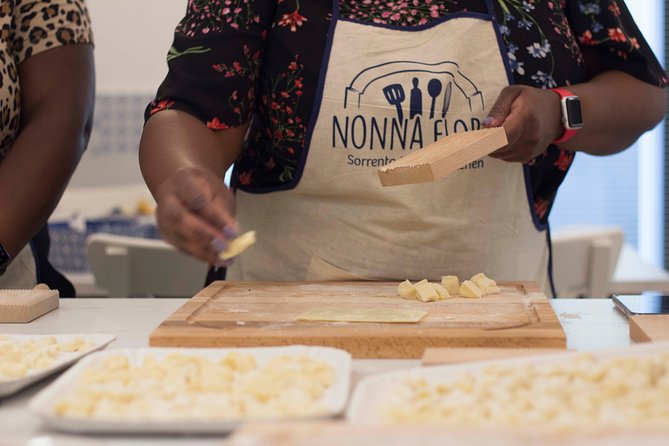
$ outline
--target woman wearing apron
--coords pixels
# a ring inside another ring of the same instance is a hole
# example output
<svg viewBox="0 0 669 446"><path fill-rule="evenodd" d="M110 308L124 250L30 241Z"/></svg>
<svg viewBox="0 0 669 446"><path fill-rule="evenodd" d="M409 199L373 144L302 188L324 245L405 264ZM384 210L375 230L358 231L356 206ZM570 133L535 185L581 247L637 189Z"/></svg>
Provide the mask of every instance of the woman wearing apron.
<svg viewBox="0 0 669 446"><path fill-rule="evenodd" d="M92 37L85 0L3 0L0 4L0 210L0 288L32 288L39 280L60 291L61 296L74 296L73 286L48 263L49 240L46 224L85 149L92 122L94 85Z"/></svg>
<svg viewBox="0 0 669 446"><path fill-rule="evenodd" d="M165 238L186 252L219 266L228 266L227 278L237 280L392 280L438 278L446 273L467 277L481 271L498 280L529 280L548 284L547 217L558 187L572 162L576 150L602 155L622 150L663 117L665 74L648 48L622 2L611 0L591 3L586 9L579 1L453 0L422 2L311 1L241 2L234 8L219 1L190 0L186 17L179 25L168 57L170 72L149 108L140 153L143 174L158 203L158 222ZM488 126L504 126L510 145L453 173L438 182L390 188L381 187L375 169L445 136ZM231 265L219 263L216 256L238 229L257 231L258 243ZM577 131L578 109L563 117L561 100L581 107L584 127ZM222 181L223 174L234 161L231 194ZM565 128L561 118L573 119Z"/></svg>

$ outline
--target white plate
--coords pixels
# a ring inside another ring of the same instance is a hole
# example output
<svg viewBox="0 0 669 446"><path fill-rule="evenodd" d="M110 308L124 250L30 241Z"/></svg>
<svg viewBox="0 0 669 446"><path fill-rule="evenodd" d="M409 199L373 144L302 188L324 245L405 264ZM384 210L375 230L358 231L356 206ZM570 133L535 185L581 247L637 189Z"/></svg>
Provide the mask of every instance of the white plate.
<svg viewBox="0 0 669 446"><path fill-rule="evenodd" d="M93 347L83 351L77 352L64 352L60 354L50 367L42 369L33 369L29 370L27 375L23 377L9 380L4 380L0 379L0 397L8 396L42 379L67 367L84 356L92 352L103 348L117 338L116 336L108 334L76 334L32 335L6 334L0 333L0 336L8 338L13 341L22 342L53 336L58 343L67 343L72 341L77 337L81 337L84 341L93 343Z"/></svg>
<svg viewBox="0 0 669 446"><path fill-rule="evenodd" d="M381 405L386 402L389 394L408 378L423 378L430 382L439 382L456 376L465 371L474 372L492 364L500 365L523 364L550 364L561 363L570 359L586 353L593 355L597 360L604 360L616 357L633 356L645 356L669 351L669 341L664 342L641 344L623 348L584 352L569 352L534 356L523 358L514 358L502 360L481 361L465 364L424 367L380 374L365 378L358 383L353 393L346 417L352 423L387 424L379 415Z"/></svg>
<svg viewBox="0 0 669 446"><path fill-rule="evenodd" d="M147 355L158 359L173 353L202 356L215 361L233 351L252 355L260 365L276 357L286 355L302 355L327 362L335 370L335 381L319 402L324 410L317 415L302 418L321 418L338 415L344 410L349 395L351 367L351 355L343 350L325 347L295 346L282 347L214 349L210 348L163 348L117 349L97 353L89 356L65 373L32 399L29 406L32 412L39 416L48 427L71 432L120 433L228 433L250 418L242 418L226 420L204 420L200 422L189 420L180 421L171 419L163 421L152 419L137 419L125 420L94 418L69 418L58 415L53 411L54 403L71 394L83 370L99 365L107 356L122 354L127 356L132 364L139 364ZM256 418L252 420L266 421Z"/></svg>

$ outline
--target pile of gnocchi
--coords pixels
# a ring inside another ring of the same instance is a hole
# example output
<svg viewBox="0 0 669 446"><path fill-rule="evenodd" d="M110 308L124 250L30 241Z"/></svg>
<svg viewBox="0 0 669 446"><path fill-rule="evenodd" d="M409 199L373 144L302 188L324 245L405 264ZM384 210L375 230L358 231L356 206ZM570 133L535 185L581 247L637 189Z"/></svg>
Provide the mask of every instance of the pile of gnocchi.
<svg viewBox="0 0 669 446"><path fill-rule="evenodd" d="M394 423L433 423L461 427L510 427L537 426L561 430L575 427L630 426L666 426L669 419L669 353L662 353L643 357L636 356L599 360L588 354L582 354L573 359L557 363L500 365L490 365L474 371L463 371L441 378L409 377L397 384L377 408L383 420Z"/></svg>
<svg viewBox="0 0 669 446"><path fill-rule="evenodd" d="M415 299L424 302L431 302L454 297L479 298L489 295L497 294L501 293L501 289L494 280L489 278L483 273L479 273L460 283L458 277L453 275L442 276L441 283L434 283L424 279L413 284L408 279L398 285L398 293L400 297L407 299Z"/></svg>
<svg viewBox="0 0 669 446"><path fill-rule="evenodd" d="M6 336L0 336L0 381L8 381L22 378L33 372L38 372L52 366L57 360L61 354L69 352L79 352L88 350L94 346L92 343L84 341L83 337L75 337L72 341L65 343L59 343L54 336L46 336L23 341L18 341Z"/></svg>
<svg viewBox="0 0 669 446"><path fill-rule="evenodd" d="M68 396L55 403L54 410L57 415L73 418L91 418L111 420L130 420L139 418L158 421L173 420L227 420L245 417L270 417L318 414L321 409L320 400L335 381L335 371L327 362L302 355L287 355L274 358L262 365L258 364L254 356L232 352L217 360L200 355L174 353L162 358L148 356L135 365L125 354L112 355L84 370Z"/></svg>

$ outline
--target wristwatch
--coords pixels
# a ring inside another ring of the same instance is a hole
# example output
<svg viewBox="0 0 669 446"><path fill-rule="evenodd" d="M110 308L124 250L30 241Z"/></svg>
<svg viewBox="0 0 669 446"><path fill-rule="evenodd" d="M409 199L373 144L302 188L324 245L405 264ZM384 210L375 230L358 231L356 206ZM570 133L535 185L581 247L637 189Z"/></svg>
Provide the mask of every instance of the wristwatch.
<svg viewBox="0 0 669 446"><path fill-rule="evenodd" d="M1 243L0 246L0 276L4 273L7 267L10 262L11 258L10 254L7 251Z"/></svg>
<svg viewBox="0 0 669 446"><path fill-rule="evenodd" d="M552 143L555 144L562 143L568 141L573 138L576 134L583 126L583 118L580 98L564 88L555 88L551 90L560 96L561 108L561 115L564 131L562 135Z"/></svg>

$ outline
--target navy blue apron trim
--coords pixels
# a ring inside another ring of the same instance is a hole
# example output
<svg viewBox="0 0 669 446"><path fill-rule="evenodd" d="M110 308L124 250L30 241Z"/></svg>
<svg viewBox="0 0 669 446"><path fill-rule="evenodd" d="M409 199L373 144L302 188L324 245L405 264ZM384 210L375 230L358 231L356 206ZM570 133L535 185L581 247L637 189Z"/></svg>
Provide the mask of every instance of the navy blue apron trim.
<svg viewBox="0 0 669 446"><path fill-rule="evenodd" d="M553 269L553 256L552 243L549 225L546 223L546 240L548 247L548 278L551 291L553 299L558 297L556 291L554 282Z"/></svg>
<svg viewBox="0 0 669 446"><path fill-rule="evenodd" d="M422 25L410 26L394 25L382 24L358 20L359 19L342 18L338 18L338 21L353 23L359 25L407 32L420 31L432 28L453 19L464 18L473 18L491 22L491 17L485 14L470 12L459 12L457 13L452 13L433 21Z"/></svg>

